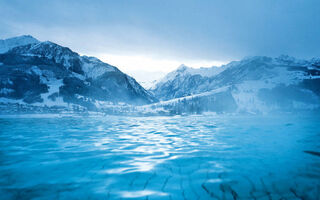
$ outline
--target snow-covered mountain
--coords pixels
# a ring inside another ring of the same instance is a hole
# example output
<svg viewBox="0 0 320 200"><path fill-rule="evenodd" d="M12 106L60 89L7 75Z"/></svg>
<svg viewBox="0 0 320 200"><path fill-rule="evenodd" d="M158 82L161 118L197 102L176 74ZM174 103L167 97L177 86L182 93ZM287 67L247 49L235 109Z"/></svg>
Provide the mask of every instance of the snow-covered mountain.
<svg viewBox="0 0 320 200"><path fill-rule="evenodd" d="M248 112L267 112L279 110L283 110L287 111L294 110L306 110L319 109L320 105L320 59L302 60L297 59L287 56L282 56L275 58L258 56L244 59L240 61L235 61L221 67L220 68L214 67L207 69L213 73L202 74L195 69L191 69L184 66L179 68L175 71L170 73L155 86L151 91L160 99L167 101L163 103L170 107L178 106L182 100L185 105L183 109L188 110L188 103L195 107L199 106L203 110L213 111Z"/></svg>
<svg viewBox="0 0 320 200"><path fill-rule="evenodd" d="M195 85L202 84L203 81L208 79L218 74L234 64L234 62L227 65L223 65L219 67L215 66L208 68L192 68L187 66L183 64L181 65L175 70L169 73L161 79L158 80L150 89L153 93L157 95L162 100L167 100L179 97L187 96L193 94L197 94L203 91L192 91L192 89Z"/></svg>
<svg viewBox="0 0 320 200"><path fill-rule="evenodd" d="M15 47L30 44L34 44L39 43L39 41L31 36L29 35L24 35L22 36L5 39L4 40L0 39L0 53L2 53L6 52L11 49Z"/></svg>
<svg viewBox="0 0 320 200"><path fill-rule="evenodd" d="M131 77L123 73L117 68L101 61L93 57L82 56L66 47L48 41L44 42L40 42L30 36L24 36L3 40L6 45L1 46L1 50L7 48L8 50L0 55L0 100L2 106L15 104L25 107L39 106L50 107L68 107L72 106L85 109L94 110L112 104L124 103L129 104L138 105L155 102L156 100L151 94L142 87Z"/></svg>
<svg viewBox="0 0 320 200"><path fill-rule="evenodd" d="M30 36L21 36L0 41L0 83L0 111L11 109L15 111L46 110L50 112L61 109L110 111L114 113L143 112L155 112L176 114L187 113L200 113L204 111L266 113L276 111L293 111L320 110L320 59L301 60L286 56L282 56L275 58L261 56L246 58L240 61L235 61L220 67L194 69L183 65L176 70L168 74L154 85L148 92L136 80L116 68L93 57L82 56L66 47L48 41L41 42ZM162 101L157 103L157 98Z"/></svg>
<svg viewBox="0 0 320 200"><path fill-rule="evenodd" d="M198 75L202 76L203 77L210 77L215 75L219 73L224 70L227 66L223 65L225 66L218 67L214 66L210 68L203 68L205 67L199 68L192 68L182 64L175 70L169 73L164 77L160 79L155 83L151 89L153 89L158 88L163 86L169 82L175 81L178 79L184 79L189 76Z"/></svg>

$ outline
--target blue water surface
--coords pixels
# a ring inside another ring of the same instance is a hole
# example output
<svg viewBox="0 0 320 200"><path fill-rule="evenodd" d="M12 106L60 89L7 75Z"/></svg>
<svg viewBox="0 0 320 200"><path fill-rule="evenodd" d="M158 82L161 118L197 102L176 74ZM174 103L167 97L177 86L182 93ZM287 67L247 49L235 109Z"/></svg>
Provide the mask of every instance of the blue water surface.
<svg viewBox="0 0 320 200"><path fill-rule="evenodd" d="M207 115L197 116L156 117L92 116L86 116L32 115L30 116L0 116L0 199L163 199L313 199L320 199L320 117L312 115L304 116L222 116Z"/></svg>

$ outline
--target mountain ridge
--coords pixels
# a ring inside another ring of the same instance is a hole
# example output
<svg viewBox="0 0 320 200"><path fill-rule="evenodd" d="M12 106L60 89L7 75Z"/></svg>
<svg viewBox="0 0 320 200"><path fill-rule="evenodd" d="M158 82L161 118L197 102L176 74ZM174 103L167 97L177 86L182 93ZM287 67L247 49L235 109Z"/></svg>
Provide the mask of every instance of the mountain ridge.
<svg viewBox="0 0 320 200"><path fill-rule="evenodd" d="M0 53L0 107L9 110L13 108L19 111L42 110L52 111L71 110L77 110L98 111L116 113L154 113L158 112L174 114L191 113L199 113L209 111L221 113L227 112L232 113L266 113L276 111L284 111L315 110L320 109L320 58L313 58L308 60L298 59L284 55L277 57L257 56L249 57L217 67L195 69L182 65L176 70L169 73L159 81L149 90L144 89L135 79L122 72L116 67L103 62L97 58L88 56L82 56L68 48L49 41L41 42L31 36L22 36L0 41L11 41L0 43L0 49L7 51Z"/></svg>
<svg viewBox="0 0 320 200"><path fill-rule="evenodd" d="M169 102L173 99L180 99L185 97L186 102L183 103L186 108L181 110L188 112L188 104L194 105L197 100L197 106L202 106L201 110L224 112L222 111L235 112L246 112L259 113L268 112L274 110L289 110L318 109L320 105L320 64L319 59L315 58L308 60L297 59L287 56L281 56L274 58L263 56L248 57L239 61L234 61L224 66L223 70L212 76L203 76L199 73L185 73L186 68L181 68L168 74L168 76L164 78L165 82L158 83L151 91L162 101ZM181 102L175 102L172 106L165 105L169 109L174 110L180 107ZM225 87L230 87L226 91L214 94L210 92ZM230 105L222 105L219 109L217 106L222 102L230 102ZM197 99L190 100L192 96L197 97ZM208 91L210 95L200 95L203 94L208 94Z"/></svg>
<svg viewBox="0 0 320 200"><path fill-rule="evenodd" d="M38 41L16 46L14 45L4 53L0 54L0 96L2 104L6 102L39 106L61 106L65 107L71 104L77 107L83 107L84 109L97 110L105 105L123 103L134 104L143 104L157 101L153 96L135 81L135 79L123 73L116 67L103 62L97 58L85 56L81 56L67 47L64 47L49 41L42 42ZM24 36L13 38L19 41L25 38Z"/></svg>
<svg viewBox="0 0 320 200"><path fill-rule="evenodd" d="M0 53L4 53L9 50L15 47L23 45L31 44L35 44L40 42L40 41L30 35L21 35L23 36L19 36L6 39L0 39Z"/></svg>

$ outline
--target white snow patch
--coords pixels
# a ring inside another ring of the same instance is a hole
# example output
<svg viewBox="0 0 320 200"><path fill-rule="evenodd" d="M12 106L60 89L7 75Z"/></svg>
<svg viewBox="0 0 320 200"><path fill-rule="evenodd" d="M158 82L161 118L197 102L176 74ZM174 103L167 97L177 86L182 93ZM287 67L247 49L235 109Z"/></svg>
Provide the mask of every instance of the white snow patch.
<svg viewBox="0 0 320 200"><path fill-rule="evenodd" d="M68 107L68 104L64 102L62 97L57 97L54 101L47 97L55 93L59 93L59 89L62 85L63 87L63 81L62 79L58 80L57 79L55 80L50 80L47 84L49 88L47 93L42 93L41 96L42 100L43 98L43 102L39 103L34 103L34 105L39 106L61 106Z"/></svg>
<svg viewBox="0 0 320 200"><path fill-rule="evenodd" d="M82 64L82 69L85 73L87 77L94 78L94 79L102 75L107 72L110 72L115 71L115 68L107 64L102 62L98 59L93 57L82 56L81 58Z"/></svg>

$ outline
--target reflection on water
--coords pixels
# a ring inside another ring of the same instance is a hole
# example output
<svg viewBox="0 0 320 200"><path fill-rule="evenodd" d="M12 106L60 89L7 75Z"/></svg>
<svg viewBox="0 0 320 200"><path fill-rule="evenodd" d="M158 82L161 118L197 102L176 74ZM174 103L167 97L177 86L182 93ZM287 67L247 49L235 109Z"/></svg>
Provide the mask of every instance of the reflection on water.
<svg viewBox="0 0 320 200"><path fill-rule="evenodd" d="M320 136L319 120L318 116L274 117L197 116L181 117L95 117L76 117L4 118L0 118L0 199L178 199L320 199L320 158L317 154L320 150L319 140Z"/></svg>

